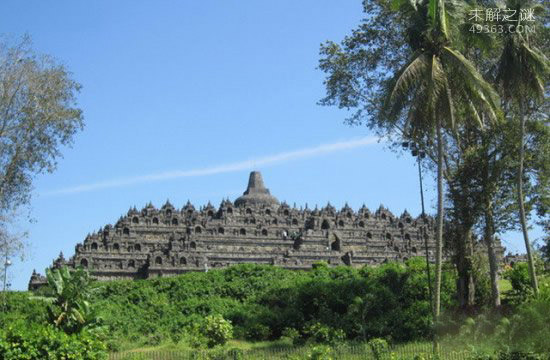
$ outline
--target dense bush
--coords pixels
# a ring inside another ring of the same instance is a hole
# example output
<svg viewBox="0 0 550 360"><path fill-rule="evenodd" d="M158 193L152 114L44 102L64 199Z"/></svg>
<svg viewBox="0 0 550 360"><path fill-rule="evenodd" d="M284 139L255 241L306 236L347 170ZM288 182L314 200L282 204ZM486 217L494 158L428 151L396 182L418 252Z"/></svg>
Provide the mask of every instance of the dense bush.
<svg viewBox="0 0 550 360"><path fill-rule="evenodd" d="M383 338L392 343L430 339L433 329L424 259L416 258L408 261L404 264L392 263L358 269L347 267L329 267L325 264L319 264L310 271L291 271L271 266L239 265L225 269L183 274L177 277L135 281L96 282L93 286L89 300L98 311L105 325L108 348L112 351L171 342L200 346L221 344L230 336L228 331L220 338L215 332L230 322L235 339L268 340L283 338L295 344L312 343L324 343L336 346L343 340L369 341L374 338ZM541 280L541 294L537 297L528 294L524 301L504 317L497 313L473 317L467 320L455 320L453 340L466 346L473 341L487 341L503 351L550 351L547 339L550 335L547 325L550 321L550 290L548 284ZM49 318L46 304L32 299L28 293L9 293L6 312L0 313L0 324L4 329L9 324L23 322L42 329ZM453 269L446 268L443 275L442 303L445 309L454 309L455 278ZM520 289L526 280L522 268L518 266L509 278L515 288ZM77 338L69 336L71 347L77 347ZM48 289L42 289L43 296L48 294ZM91 336L86 329L83 336Z"/></svg>
<svg viewBox="0 0 550 360"><path fill-rule="evenodd" d="M47 323L49 316L46 303L31 299L28 292L10 292L2 295L3 299L1 299L6 301L4 311L0 311L0 328L4 328L13 323L19 321L23 321L29 323Z"/></svg>
<svg viewBox="0 0 550 360"><path fill-rule="evenodd" d="M206 317L200 329L201 335L206 339L206 343L208 347L213 347L217 345L223 345L227 343L227 341L231 339L233 335L233 328L230 322L226 320L220 315L211 315Z"/></svg>
<svg viewBox="0 0 550 360"><path fill-rule="evenodd" d="M379 337L391 343L430 339L433 329L424 259L416 258L404 263L392 263L358 269L347 267L331 267L319 263L310 271L291 271L271 266L239 265L224 269L184 274L178 277L135 281L95 282L87 298L104 322L108 349L112 351L171 342L206 347L225 343L232 336L239 339L260 340L284 339L295 344L310 343L314 345L321 343L337 346L344 340L368 341ZM503 350L503 354L515 351L550 352L550 327L550 284L544 278L540 283L540 295L536 297L524 288L528 279L522 265L518 265L506 275L523 301L502 314L496 312L461 319L446 318L453 342L463 349L473 342L490 343L491 348ZM6 311L0 313L0 338L4 359L19 359L17 353L41 354L45 351L55 354L67 351L90 353L83 359L102 358L102 345L88 326L79 327L80 331L72 335L62 334L61 329L73 330L72 326L55 328L45 325L52 319L48 310L49 305L28 293L8 293ZM455 290L454 270L446 268L443 275L442 288L442 304L448 311L456 307L453 297ZM54 289L43 288L40 292L45 298L55 293ZM26 329L16 324L26 324ZM74 309L83 310L77 304Z"/></svg>
<svg viewBox="0 0 550 360"><path fill-rule="evenodd" d="M517 311L511 320L510 332L508 336L512 343L520 350L541 352L550 354L550 319L550 279L547 278L539 283L539 296L533 296L524 303L519 306Z"/></svg>
<svg viewBox="0 0 550 360"><path fill-rule="evenodd" d="M98 339L97 335L84 331L78 334L69 335L50 325L41 325L35 324L31 325L21 322L17 322L0 330L0 358L6 360L31 360L62 359L85 360L98 360L107 358L106 348L103 342Z"/></svg>
<svg viewBox="0 0 550 360"><path fill-rule="evenodd" d="M397 341L419 340L431 334L431 318L425 264L422 259L411 259L405 264L392 263L358 269L347 267L329 267L325 264L319 264L310 271L291 271L272 266L239 265L224 269L189 273L177 277L132 281L97 282L89 298L106 327L109 349L115 351L142 345L155 345L165 342L187 341L192 329L200 327L206 317L216 314L231 322L235 338L255 340L270 340L291 335L294 342L306 341L335 343L345 339L367 340L376 337L387 337ZM10 316L15 319L26 317L41 324L49 317L44 305L27 299L27 294L13 294L24 301L20 304L11 301L11 313L0 317ZM454 282L452 271L446 271L443 278L442 303L446 306L453 305Z"/></svg>
<svg viewBox="0 0 550 360"><path fill-rule="evenodd" d="M422 259L411 259L405 264L388 264L360 269L345 267L330 268L322 263L309 272L291 271L271 266L249 265L238 265L226 269L203 272L189 273L176 277L137 281L119 281L99 284L95 297L101 316L110 329L112 350L121 348L114 343L151 344L167 340L180 341L185 330L199 324L209 315L218 314L232 323L235 337L252 340L267 340L282 337L284 329L295 329L303 340L324 338L331 343L342 337L350 339L368 339L374 337L388 337L400 341L425 338L431 332L431 317L425 268L425 264ZM441 303L447 306L453 304L454 282L451 271L445 271ZM315 323L318 331L313 331Z"/></svg>
<svg viewBox="0 0 550 360"><path fill-rule="evenodd" d="M509 280L511 284L512 288L508 295L508 299L511 303L518 304L523 302L532 294L532 290L531 285L528 268L528 264L523 262L514 264L514 266L506 270L503 274L503 278Z"/></svg>
<svg viewBox="0 0 550 360"><path fill-rule="evenodd" d="M49 287L44 288L38 293L31 296L27 293L10 293L7 297L7 311L0 314L0 359L101 359L106 357L106 347L99 336L103 333L93 306L89 301L91 291L89 275L81 269L71 272L66 268L47 271Z"/></svg>
<svg viewBox="0 0 550 360"><path fill-rule="evenodd" d="M344 332L347 338L366 340L373 337L391 337L395 340L402 341L425 338L431 332L431 314L429 302L429 295L424 262L420 259L413 259L404 264L387 264L377 267L367 267L360 270L349 268L318 268L309 273L309 279L288 287L275 288L259 299L261 303L277 313L278 317L267 320L274 334L280 334L284 328L293 328L301 330L304 335L308 335L306 330L311 323L319 323ZM444 275L442 302L447 306L453 304L454 280L449 272Z"/></svg>
<svg viewBox="0 0 550 360"><path fill-rule="evenodd" d="M456 333L445 337L445 341L453 343L457 347L469 348L473 345L500 350L500 358L506 359L511 358L516 354L533 352L550 354L550 329L548 325L550 321L550 278L541 278L539 295L525 295L526 300L518 305L512 313L490 312L484 312L474 317L468 317L458 322L460 330ZM509 358L507 354L512 354ZM517 274L522 272L514 272Z"/></svg>
<svg viewBox="0 0 550 360"><path fill-rule="evenodd" d="M368 345L374 358L377 360L381 359L388 351L389 353L389 346L386 340L378 338L374 338L374 339L369 340Z"/></svg>
<svg viewBox="0 0 550 360"><path fill-rule="evenodd" d="M342 342L345 338L345 334L343 330L339 329L335 329L323 324L316 322L304 328L304 334L311 340L318 343L335 344Z"/></svg>

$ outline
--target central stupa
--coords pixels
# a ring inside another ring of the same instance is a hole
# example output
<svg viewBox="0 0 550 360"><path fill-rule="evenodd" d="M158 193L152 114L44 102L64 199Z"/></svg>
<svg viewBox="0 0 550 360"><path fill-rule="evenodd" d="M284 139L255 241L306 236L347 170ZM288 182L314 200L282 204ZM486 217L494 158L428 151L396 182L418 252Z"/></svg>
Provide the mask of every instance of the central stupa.
<svg viewBox="0 0 550 360"><path fill-rule="evenodd" d="M274 206L279 204L279 202L275 197L270 194L269 189L266 188L263 181L261 173L257 171L250 172L250 174L247 188L243 195L235 200L235 206L261 205L268 206Z"/></svg>

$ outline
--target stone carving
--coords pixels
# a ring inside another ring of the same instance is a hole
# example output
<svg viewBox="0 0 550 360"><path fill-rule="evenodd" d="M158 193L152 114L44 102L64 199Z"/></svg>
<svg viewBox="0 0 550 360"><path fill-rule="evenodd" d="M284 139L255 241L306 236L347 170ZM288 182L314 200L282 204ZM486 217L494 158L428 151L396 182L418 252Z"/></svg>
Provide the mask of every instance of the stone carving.
<svg viewBox="0 0 550 360"><path fill-rule="evenodd" d="M428 237L428 252L430 260L434 260L435 248L432 218L413 218L406 210L399 218L382 206L372 214L364 205L356 213L347 204L339 211L329 204L320 209L297 209L277 200L264 185L260 172L251 172L246 192L234 202L224 199L217 210L210 203L198 210L189 202L181 209L176 209L168 200L159 210L149 203L142 209L131 208L114 226L108 225L89 235L75 247L75 255L67 260L62 255L52 263L52 267L57 268L64 265L75 268L80 266L89 270L91 275L98 280L131 279L170 276L190 271L200 271L242 263L271 264L290 269L310 269L315 261L325 261L331 265L359 266L383 263L387 259L405 260L413 256L426 256L422 232ZM30 290L42 285L46 279L34 271L29 283Z"/></svg>

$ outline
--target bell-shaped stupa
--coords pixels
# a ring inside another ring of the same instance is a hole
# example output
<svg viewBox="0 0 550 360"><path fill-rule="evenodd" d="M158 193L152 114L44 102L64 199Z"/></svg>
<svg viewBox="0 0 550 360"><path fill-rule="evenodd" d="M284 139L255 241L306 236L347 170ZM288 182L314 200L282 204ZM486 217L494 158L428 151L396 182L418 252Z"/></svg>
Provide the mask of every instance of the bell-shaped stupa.
<svg viewBox="0 0 550 360"><path fill-rule="evenodd" d="M260 205L272 206L280 204L279 202L275 197L271 195L269 191L264 185L261 173L257 171L253 171L250 174L247 190L243 193L243 195L235 200L235 206L246 206L251 205L255 206Z"/></svg>

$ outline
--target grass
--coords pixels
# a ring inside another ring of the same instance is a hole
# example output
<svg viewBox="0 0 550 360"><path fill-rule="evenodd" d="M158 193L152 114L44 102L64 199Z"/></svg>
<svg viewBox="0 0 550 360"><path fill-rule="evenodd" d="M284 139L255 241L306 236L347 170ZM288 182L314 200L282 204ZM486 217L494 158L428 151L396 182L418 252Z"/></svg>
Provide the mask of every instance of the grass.
<svg viewBox="0 0 550 360"><path fill-rule="evenodd" d="M233 339L229 341L225 346L227 348L236 348L244 351L259 350L267 350L275 348L293 348L292 342L285 340L266 341L254 342ZM191 351L195 350L187 344L183 342L176 344L172 342L168 342L153 346L145 346L134 348L136 347L127 350L119 351L122 353L139 353L148 352L171 351Z"/></svg>
<svg viewBox="0 0 550 360"><path fill-rule="evenodd" d="M354 360L375 358L369 347L366 343L352 343L339 345L327 350L326 345L312 345L294 346L289 341L257 342L250 342L233 340L223 348L208 350L197 350L181 345L168 344L154 347L145 347L119 353L111 354L110 360L172 360L197 359L310 359L315 351L322 353L328 350L332 359ZM392 347L389 352L382 354L381 359L402 359L406 360L415 358L426 359L432 359L432 344L428 342L412 342ZM439 359L466 359L470 352L443 342ZM234 355L238 353L242 354L240 356Z"/></svg>
<svg viewBox="0 0 550 360"><path fill-rule="evenodd" d="M512 290L512 286L510 281L506 279L499 279L498 282L500 291L503 295Z"/></svg>

